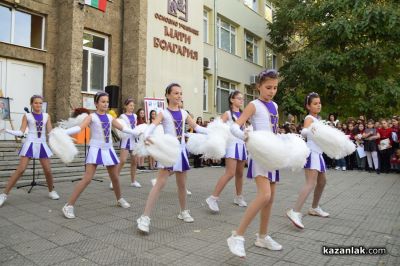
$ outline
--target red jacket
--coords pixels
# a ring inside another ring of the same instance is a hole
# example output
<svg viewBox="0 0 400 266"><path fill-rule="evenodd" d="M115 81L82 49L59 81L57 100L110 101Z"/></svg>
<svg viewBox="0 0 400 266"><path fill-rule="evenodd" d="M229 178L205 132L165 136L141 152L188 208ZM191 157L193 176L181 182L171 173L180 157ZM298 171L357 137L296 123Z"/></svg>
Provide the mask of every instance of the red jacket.
<svg viewBox="0 0 400 266"><path fill-rule="evenodd" d="M377 131L379 133L380 137L381 138L377 139L377 144L381 144L380 143L381 140L389 138L391 146L392 144L393 146L392 133L392 128L388 128L386 129L382 128L378 128Z"/></svg>

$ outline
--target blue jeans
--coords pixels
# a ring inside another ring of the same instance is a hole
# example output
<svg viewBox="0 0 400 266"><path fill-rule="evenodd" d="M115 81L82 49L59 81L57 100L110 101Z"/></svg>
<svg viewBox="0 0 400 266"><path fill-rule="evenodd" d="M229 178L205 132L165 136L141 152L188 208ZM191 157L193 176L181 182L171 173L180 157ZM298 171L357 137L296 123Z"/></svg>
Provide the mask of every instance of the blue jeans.
<svg viewBox="0 0 400 266"><path fill-rule="evenodd" d="M345 167L346 167L346 162L344 158L340 158L342 159L337 159L336 162L336 166L338 167L342 167L340 168Z"/></svg>

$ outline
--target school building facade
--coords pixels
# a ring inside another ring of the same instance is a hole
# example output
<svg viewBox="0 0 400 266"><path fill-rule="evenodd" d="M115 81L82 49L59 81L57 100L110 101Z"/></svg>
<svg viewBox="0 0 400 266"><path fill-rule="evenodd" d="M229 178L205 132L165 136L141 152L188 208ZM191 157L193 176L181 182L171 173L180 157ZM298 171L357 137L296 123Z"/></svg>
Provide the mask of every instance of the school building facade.
<svg viewBox="0 0 400 266"><path fill-rule="evenodd" d="M0 96L10 98L11 117L17 128L24 113L24 107L29 107L29 97L34 94L42 94L47 102L47 112L51 114L54 121L68 117L73 109L80 107L93 108L93 95L109 86L118 105L127 97L134 97L137 108L143 107L143 98L164 98L164 89L171 82L182 84L185 108L196 116L203 116L207 119L226 110L228 92L233 89L239 89L245 94L247 102L257 96L254 90L254 76L264 68L277 68L282 60L273 54L268 43L267 20L272 18L272 8L267 0L150 0L146 1L128 0L98 0L94 1L80 0L0 0L0 85ZM9 126L5 121L0 121L0 127Z"/></svg>

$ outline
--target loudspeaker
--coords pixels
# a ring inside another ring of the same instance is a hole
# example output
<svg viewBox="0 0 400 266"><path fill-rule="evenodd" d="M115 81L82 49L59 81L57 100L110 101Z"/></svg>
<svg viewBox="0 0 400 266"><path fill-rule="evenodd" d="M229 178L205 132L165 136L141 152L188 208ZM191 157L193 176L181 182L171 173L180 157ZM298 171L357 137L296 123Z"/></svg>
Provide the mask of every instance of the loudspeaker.
<svg viewBox="0 0 400 266"><path fill-rule="evenodd" d="M109 108L118 108L119 98L119 87L115 85L110 85L105 87L105 92L109 94Z"/></svg>

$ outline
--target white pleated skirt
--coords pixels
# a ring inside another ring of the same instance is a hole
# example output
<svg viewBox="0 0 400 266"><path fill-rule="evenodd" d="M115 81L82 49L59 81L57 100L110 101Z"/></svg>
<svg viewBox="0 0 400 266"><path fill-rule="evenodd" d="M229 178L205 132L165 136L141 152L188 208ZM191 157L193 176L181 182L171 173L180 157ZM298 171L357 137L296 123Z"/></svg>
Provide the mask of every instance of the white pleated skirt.
<svg viewBox="0 0 400 266"><path fill-rule="evenodd" d="M247 160L247 151L246 147L244 143L234 142L228 146L226 150L225 158L231 158L237 160Z"/></svg>
<svg viewBox="0 0 400 266"><path fill-rule="evenodd" d="M86 159L86 164L91 164L109 166L117 165L120 162L112 145L112 143L104 143L93 141L91 140L90 144L89 145L88 151Z"/></svg>
<svg viewBox="0 0 400 266"><path fill-rule="evenodd" d="M190 170L190 166L188 156L188 152L187 152L185 144L183 144L179 147L181 148L181 153L176 163L171 167L166 167L161 164L162 163L156 162L156 167L159 169L165 169L170 170L174 172L184 172Z"/></svg>
<svg viewBox="0 0 400 266"><path fill-rule="evenodd" d="M306 169L312 169L322 173L326 172L326 165L322 154L314 151L311 151L311 152L304 167Z"/></svg>
<svg viewBox="0 0 400 266"><path fill-rule="evenodd" d="M46 142L42 142L28 141L27 139L23 145L19 153L19 156L24 157L33 158L37 159L50 158L53 154L50 149Z"/></svg>
<svg viewBox="0 0 400 266"><path fill-rule="evenodd" d="M279 170L269 170L265 168L254 160L249 156L247 177L250 178L254 178L257 176L263 176L269 179L270 182L279 182L280 180L280 175Z"/></svg>

